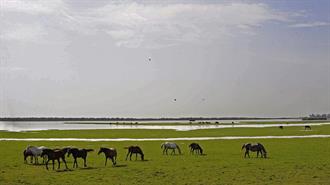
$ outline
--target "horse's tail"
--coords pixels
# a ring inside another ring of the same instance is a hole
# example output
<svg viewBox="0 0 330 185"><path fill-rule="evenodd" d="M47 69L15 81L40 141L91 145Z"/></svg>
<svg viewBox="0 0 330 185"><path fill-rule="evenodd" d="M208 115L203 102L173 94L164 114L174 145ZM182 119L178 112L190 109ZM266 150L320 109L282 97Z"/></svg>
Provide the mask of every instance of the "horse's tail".
<svg viewBox="0 0 330 185"><path fill-rule="evenodd" d="M181 151L179 146L177 144L176 146L179 152L180 155L181 153Z"/></svg>
<svg viewBox="0 0 330 185"><path fill-rule="evenodd" d="M94 149L85 149L86 152L90 152L94 151Z"/></svg>
<svg viewBox="0 0 330 185"><path fill-rule="evenodd" d="M163 143L161 146L161 148L163 148L165 144Z"/></svg>

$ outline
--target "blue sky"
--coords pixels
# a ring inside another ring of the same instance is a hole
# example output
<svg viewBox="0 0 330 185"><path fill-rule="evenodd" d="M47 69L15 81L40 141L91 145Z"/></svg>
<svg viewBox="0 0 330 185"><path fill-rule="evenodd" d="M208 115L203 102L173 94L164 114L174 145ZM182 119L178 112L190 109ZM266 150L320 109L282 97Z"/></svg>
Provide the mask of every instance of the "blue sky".
<svg viewBox="0 0 330 185"><path fill-rule="evenodd" d="M330 113L330 1L324 1L162 1L126 1L122 2L104 1L64 1L60 0L48 1L1 1L0 38L0 116L99 116L122 117L170 117L193 116L303 116L312 113Z"/></svg>

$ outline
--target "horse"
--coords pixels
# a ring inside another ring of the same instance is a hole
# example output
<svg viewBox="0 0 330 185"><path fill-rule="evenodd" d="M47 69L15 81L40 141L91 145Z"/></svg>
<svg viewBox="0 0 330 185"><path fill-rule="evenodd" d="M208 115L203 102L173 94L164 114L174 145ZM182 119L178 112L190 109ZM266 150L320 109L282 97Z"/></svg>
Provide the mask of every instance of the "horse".
<svg viewBox="0 0 330 185"><path fill-rule="evenodd" d="M30 155L30 162L33 163L33 155L31 151L24 150L23 153L24 159L24 163L27 163L27 159Z"/></svg>
<svg viewBox="0 0 330 185"><path fill-rule="evenodd" d="M41 155L44 149L48 149L46 147L42 146L38 147L34 146L28 146L26 149L26 153L32 153L33 156L35 160L35 164L38 164L38 159L39 155L41 157L42 155ZM43 164L44 164L46 159L43 155Z"/></svg>
<svg viewBox="0 0 330 185"><path fill-rule="evenodd" d="M128 152L126 156L126 161L128 157L128 155L130 155L130 159L131 161L132 154L135 153L136 155L136 161L137 159L137 154L140 154L141 155L141 159L143 162L144 158L144 155L142 149L138 146L128 146L130 147L125 147L125 149L128 149Z"/></svg>
<svg viewBox="0 0 330 185"><path fill-rule="evenodd" d="M280 130L281 129L285 128L283 126L279 126Z"/></svg>
<svg viewBox="0 0 330 185"><path fill-rule="evenodd" d="M195 143L191 143L189 146L190 150L190 153L194 154L194 153L196 149L196 153L198 154L202 154L201 155L203 154L203 150L199 144Z"/></svg>
<svg viewBox="0 0 330 185"><path fill-rule="evenodd" d="M61 149L54 149L56 150L49 149L45 149L43 150L41 155L43 155L41 156L47 155L48 159L46 162L46 168L48 171L48 164L51 159L52 161L53 169L54 171L54 161L57 160L58 162L58 169L60 169L60 160L61 158L64 163L67 170L68 169L67 164L65 159L65 155L68 151L71 148L65 148Z"/></svg>
<svg viewBox="0 0 330 185"><path fill-rule="evenodd" d="M88 166L86 164L86 160L88 152L95 151L92 149L82 149L74 148L70 148L68 151L68 155L67 155L69 158L71 153L74 159L73 168L75 168L75 166L78 168L77 158L82 158L84 161L84 167Z"/></svg>
<svg viewBox="0 0 330 185"><path fill-rule="evenodd" d="M108 158L110 158L112 161L113 165L116 165L117 152L116 149L112 148L105 148L101 147L98 153L98 155L103 152L105 155L105 166L106 166Z"/></svg>
<svg viewBox="0 0 330 185"><path fill-rule="evenodd" d="M257 152L257 157L259 156L259 152L261 153L261 157L267 158L265 157L267 157L267 153L263 145L259 143L255 144L247 143L242 146L242 151L245 147L246 152L245 150L245 156L244 156L246 159L247 154L250 159L249 151L256 152Z"/></svg>
<svg viewBox="0 0 330 185"><path fill-rule="evenodd" d="M166 156L168 153L167 154L168 149L172 149L172 153L170 154L173 154L174 153L175 155L175 149L179 150L178 151L180 155L181 153L181 151L179 147L176 143L166 142L162 144L161 147L161 148L165 148L163 150L163 156L166 151Z"/></svg>
<svg viewBox="0 0 330 185"><path fill-rule="evenodd" d="M307 125L303 127L305 128L303 129L308 130L306 129L311 130L311 126Z"/></svg>

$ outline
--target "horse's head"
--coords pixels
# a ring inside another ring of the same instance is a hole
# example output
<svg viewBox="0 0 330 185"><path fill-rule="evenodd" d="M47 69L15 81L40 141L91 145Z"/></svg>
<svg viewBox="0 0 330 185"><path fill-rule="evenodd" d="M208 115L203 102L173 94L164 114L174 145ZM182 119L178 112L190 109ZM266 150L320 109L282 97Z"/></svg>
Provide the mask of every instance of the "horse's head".
<svg viewBox="0 0 330 185"><path fill-rule="evenodd" d="M103 152L104 152L104 148L101 147L98 153L98 155Z"/></svg>
<svg viewBox="0 0 330 185"><path fill-rule="evenodd" d="M199 149L201 154L203 154L203 149L200 147Z"/></svg>

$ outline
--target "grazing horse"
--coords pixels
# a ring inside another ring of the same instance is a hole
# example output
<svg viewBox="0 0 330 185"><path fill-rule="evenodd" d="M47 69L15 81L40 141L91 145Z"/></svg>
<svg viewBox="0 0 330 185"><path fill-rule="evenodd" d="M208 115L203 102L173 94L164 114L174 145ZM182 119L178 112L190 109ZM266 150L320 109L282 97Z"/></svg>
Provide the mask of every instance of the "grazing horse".
<svg viewBox="0 0 330 185"><path fill-rule="evenodd" d="M308 130L306 129L311 130L311 126L307 125L303 127L305 128L303 129Z"/></svg>
<svg viewBox="0 0 330 185"><path fill-rule="evenodd" d="M30 155L30 162L33 163L33 155L31 151L24 150L23 153L24 159L24 163L27 163L27 159Z"/></svg>
<svg viewBox="0 0 330 185"><path fill-rule="evenodd" d="M189 146L190 150L190 153L194 154L194 153L196 149L196 153L198 154L202 154L201 155L203 154L203 150L199 144L195 143L191 143Z"/></svg>
<svg viewBox="0 0 330 185"><path fill-rule="evenodd" d="M248 158L249 156L250 158L249 151L256 152L257 152L257 158L259 154L259 152L261 153L261 157L267 158L266 157L268 156L266 155L267 153L263 145L259 143L255 144L247 143L242 146L242 151L245 147L246 152L245 150L245 158L248 154Z"/></svg>
<svg viewBox="0 0 330 185"><path fill-rule="evenodd" d="M130 159L131 161L132 154L135 153L136 155L136 161L137 159L137 154L140 154L141 155L141 159L143 162L144 158L144 155L141 148L138 146L128 146L130 147L125 147L125 149L128 149L128 154L127 152L126 161L128 157L128 155L130 155Z"/></svg>
<svg viewBox="0 0 330 185"><path fill-rule="evenodd" d="M38 164L38 157L41 156L43 155L41 155L44 149L48 149L46 147L42 146L38 147L34 146L28 146L26 149L26 153L32 153L33 156L35 160L35 164ZM46 159L44 155L43 158L43 164L44 164Z"/></svg>
<svg viewBox="0 0 330 185"><path fill-rule="evenodd" d="M86 164L86 160L88 152L95 151L92 149L82 149L74 148L70 148L68 151L68 155L67 155L69 158L71 153L74 159L73 169L74 167L75 169L75 166L78 168L77 158L82 158L84 161L84 167L88 166Z"/></svg>
<svg viewBox="0 0 330 185"><path fill-rule="evenodd" d="M281 129L285 128L283 126L279 126L280 130Z"/></svg>
<svg viewBox="0 0 330 185"><path fill-rule="evenodd" d="M68 169L65 158L65 154L67 153L70 148L65 148L61 149L54 149L56 150L48 149L44 149L42 152L42 156L47 155L48 159L46 162L46 168L48 171L48 164L51 159L52 161L53 169L54 171L54 161L57 160L58 162L58 169L60 169L60 160L61 158L64 163L67 170Z"/></svg>
<svg viewBox="0 0 330 185"><path fill-rule="evenodd" d="M180 155L181 153L181 151L179 147L176 143L166 142L162 144L161 147L162 149L163 147L163 156L166 151L166 156L168 153L167 154L168 149L172 149L172 153L170 154L173 154L174 153L175 155L175 149L179 150L178 151Z"/></svg>
<svg viewBox="0 0 330 185"><path fill-rule="evenodd" d="M103 152L105 155L105 166L106 166L108 158L110 158L112 161L113 165L116 165L117 152L116 149L112 148L105 148L101 147L98 153L98 155Z"/></svg>

